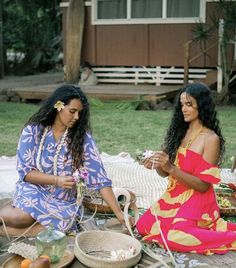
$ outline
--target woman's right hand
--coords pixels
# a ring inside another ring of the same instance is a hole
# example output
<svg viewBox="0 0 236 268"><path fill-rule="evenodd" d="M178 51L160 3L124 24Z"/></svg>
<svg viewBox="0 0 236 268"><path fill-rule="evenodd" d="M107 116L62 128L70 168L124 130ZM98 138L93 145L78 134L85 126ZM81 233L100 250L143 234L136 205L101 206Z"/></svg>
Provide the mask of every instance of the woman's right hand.
<svg viewBox="0 0 236 268"><path fill-rule="evenodd" d="M169 168L167 171L166 167L168 167L173 168L169 160L169 157L165 152L161 151L156 151L152 156L144 160L143 163L144 166L149 169L153 169L157 171L157 172L161 177L165 177L169 175Z"/></svg>
<svg viewBox="0 0 236 268"><path fill-rule="evenodd" d="M142 161L142 163L146 168L151 169L155 169L160 168L161 165L160 164L157 160L158 158L159 152L157 152L159 151L155 152L152 156L147 158Z"/></svg>
<svg viewBox="0 0 236 268"><path fill-rule="evenodd" d="M60 187L64 189L72 189L75 184L74 180L72 176L57 176L56 179L56 186Z"/></svg>

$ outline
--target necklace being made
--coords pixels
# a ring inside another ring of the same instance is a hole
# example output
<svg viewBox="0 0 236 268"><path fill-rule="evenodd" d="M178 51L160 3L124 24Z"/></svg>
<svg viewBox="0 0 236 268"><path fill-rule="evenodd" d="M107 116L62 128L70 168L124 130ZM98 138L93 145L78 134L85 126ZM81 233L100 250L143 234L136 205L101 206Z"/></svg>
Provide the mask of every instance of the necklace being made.
<svg viewBox="0 0 236 268"><path fill-rule="evenodd" d="M49 131L50 127L46 127L44 130L42 137L40 141L39 149L37 154L36 161L36 165L37 169L41 172L43 172L42 166L40 164L40 160L43 148L44 143L46 136ZM53 173L56 177L57 175L57 167L58 157L62 147L64 143L68 132L68 127L63 134L57 147L57 149L54 158L53 169Z"/></svg>

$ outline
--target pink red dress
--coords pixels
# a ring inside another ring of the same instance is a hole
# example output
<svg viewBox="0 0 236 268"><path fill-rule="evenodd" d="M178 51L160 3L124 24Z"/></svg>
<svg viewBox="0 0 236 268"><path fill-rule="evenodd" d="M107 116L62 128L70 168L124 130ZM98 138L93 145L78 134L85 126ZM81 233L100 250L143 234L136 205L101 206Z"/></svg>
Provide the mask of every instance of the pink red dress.
<svg viewBox="0 0 236 268"><path fill-rule="evenodd" d="M219 168L205 161L201 155L191 150L180 147L176 159L176 165L182 170L199 178L204 181L212 184L206 192L202 193L187 187L179 182L173 177L169 176L169 183L167 189L158 201L157 201L142 215L136 225L138 232L142 235L144 240L155 242L165 249L165 246L160 234L159 224L169 248L174 251L199 253L209 255L214 253L223 254L231 250L236 250L236 224L228 223L220 217L219 209L213 187L213 184L217 184L220 180L220 175Z"/></svg>

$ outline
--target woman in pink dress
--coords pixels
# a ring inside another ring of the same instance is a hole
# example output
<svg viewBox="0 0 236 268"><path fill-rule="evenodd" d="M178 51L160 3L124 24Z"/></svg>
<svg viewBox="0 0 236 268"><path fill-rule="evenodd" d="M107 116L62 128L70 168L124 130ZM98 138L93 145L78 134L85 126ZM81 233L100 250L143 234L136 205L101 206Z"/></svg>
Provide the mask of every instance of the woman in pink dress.
<svg viewBox="0 0 236 268"><path fill-rule="evenodd" d="M221 217L214 190L213 185L220 182L220 171L218 166L222 160L224 149L224 139L221 133L218 120L216 116L215 106L209 88L205 85L201 83L194 83L180 90L177 100L172 120L165 139L164 149L155 153L152 157L146 159L143 163L146 168L155 168L159 175L163 177L168 176L168 186L166 190L159 200L154 203L141 217L137 223L137 229L146 241L156 242L161 247L166 248L165 241L170 250L182 252L191 252L209 255L214 253L223 254L231 250L236 250L236 225L225 221ZM161 235L160 228L161 228L163 235Z"/></svg>

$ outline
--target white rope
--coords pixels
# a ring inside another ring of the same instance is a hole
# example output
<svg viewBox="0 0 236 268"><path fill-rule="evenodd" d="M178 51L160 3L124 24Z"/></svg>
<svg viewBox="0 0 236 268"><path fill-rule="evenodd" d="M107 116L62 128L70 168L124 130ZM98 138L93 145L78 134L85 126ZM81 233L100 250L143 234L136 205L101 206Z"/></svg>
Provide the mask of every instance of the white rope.
<svg viewBox="0 0 236 268"><path fill-rule="evenodd" d="M132 208L134 212L135 222L134 226L135 226L138 220L139 216L139 212L137 206L132 202L128 203L127 203L124 208L124 217L126 226L131 236L135 238L134 234L133 233L132 229L130 225L128 210L130 208ZM162 257L157 254L156 254L151 250L147 248L145 248L145 246L141 241L142 246L142 250L148 255L154 259L158 261L166 267L169 268L171 267L162 259ZM173 261L172 259L174 265L176 265L175 260ZM160 226L159 227L160 229Z"/></svg>
<svg viewBox="0 0 236 268"><path fill-rule="evenodd" d="M5 223L4 219L1 217L0 218L0 219L2 223L3 230L5 233L9 241L10 241L10 236L8 234Z"/></svg>
<svg viewBox="0 0 236 268"><path fill-rule="evenodd" d="M165 239L161 228L160 225L159 221L156 215L155 214L155 218L158 225L158 227L160 231L161 236L163 241L170 256L172 260L172 264L176 267L177 267L177 265L175 261L175 259L167 244L166 239Z"/></svg>
<svg viewBox="0 0 236 268"><path fill-rule="evenodd" d="M130 227L129 216L128 211L129 207L133 207L135 214L135 225L137 222L138 218L138 214L136 205L133 203L129 203L125 205L124 212L124 216L126 225L128 230L132 237L134 237L131 226ZM164 236L158 219L156 215L155 214L155 218L159 228L161 236L168 253L169 253L171 260L171 261L175 268L176 267L177 267L174 257L171 252L167 244L166 240ZM143 247L142 246L143 251L150 256L156 260L157 260L163 264L164 266L169 268L168 264L157 254L156 254L152 251ZM155 161L152 161L152 169L154 169L154 167Z"/></svg>

